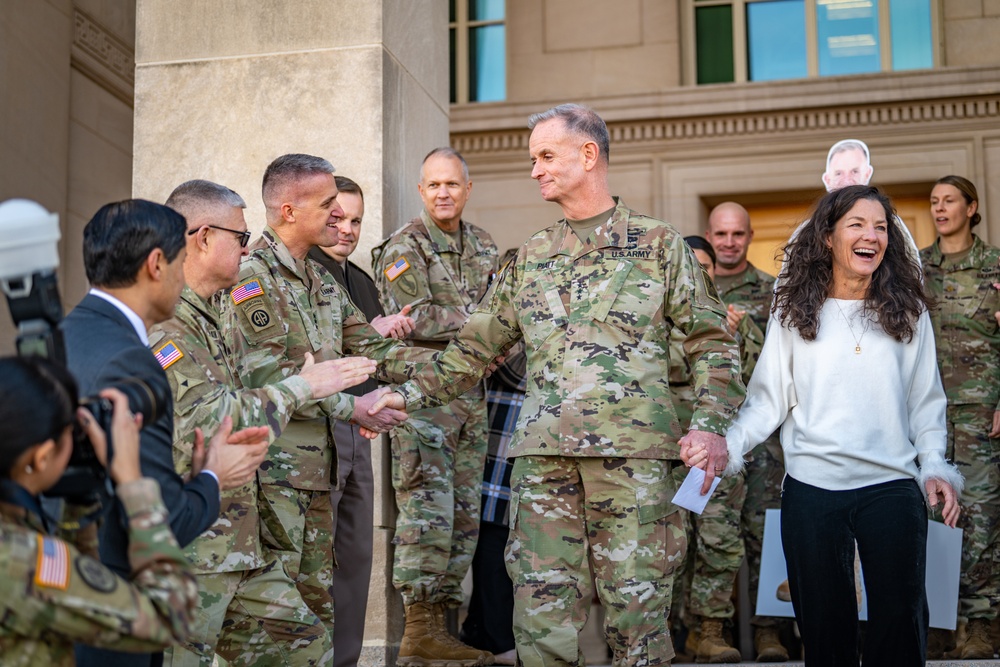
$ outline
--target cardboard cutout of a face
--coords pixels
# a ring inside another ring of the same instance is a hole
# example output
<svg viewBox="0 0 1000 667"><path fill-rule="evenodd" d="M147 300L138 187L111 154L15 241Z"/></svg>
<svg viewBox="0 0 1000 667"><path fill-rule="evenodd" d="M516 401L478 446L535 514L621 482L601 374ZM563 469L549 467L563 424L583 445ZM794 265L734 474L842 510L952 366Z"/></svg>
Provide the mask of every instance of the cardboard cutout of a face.
<svg viewBox="0 0 1000 667"><path fill-rule="evenodd" d="M827 157L826 170L822 176L822 180L828 193L852 185L868 185L873 174L873 168L870 163L870 153L866 144L860 140L852 139L846 139L838 142L831 147Z"/></svg>

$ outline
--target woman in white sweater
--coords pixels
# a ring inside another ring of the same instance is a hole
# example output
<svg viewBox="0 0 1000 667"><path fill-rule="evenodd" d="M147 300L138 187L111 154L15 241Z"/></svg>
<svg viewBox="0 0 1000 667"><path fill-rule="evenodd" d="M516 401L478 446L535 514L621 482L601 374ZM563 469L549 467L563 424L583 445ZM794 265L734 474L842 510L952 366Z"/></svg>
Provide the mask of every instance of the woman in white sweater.
<svg viewBox="0 0 1000 667"><path fill-rule="evenodd" d="M906 241L887 196L870 186L851 186L825 195L785 251L786 261L764 347L748 389L748 396L727 436L729 459L726 474L740 471L744 455L780 426L787 474L782 495L782 538L792 599L809 666L847 667L859 664L858 617L853 565L856 540L865 577L869 612L863 659L870 665L925 665L928 613L925 589L927 514L922 489L933 507L942 499L945 523L955 526L962 476L944 460L946 402L937 368L934 340L917 261L906 247ZM687 462L704 467L708 462L707 451L690 451Z"/></svg>

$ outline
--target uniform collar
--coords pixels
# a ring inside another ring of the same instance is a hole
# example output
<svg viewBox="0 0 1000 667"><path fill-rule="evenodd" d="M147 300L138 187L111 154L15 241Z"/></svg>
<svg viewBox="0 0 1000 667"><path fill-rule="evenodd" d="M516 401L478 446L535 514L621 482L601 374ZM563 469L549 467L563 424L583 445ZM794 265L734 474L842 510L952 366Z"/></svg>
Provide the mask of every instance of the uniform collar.
<svg viewBox="0 0 1000 667"><path fill-rule="evenodd" d="M181 302L185 303L214 325L218 326L221 321L221 315L218 306L219 296L224 294L226 290L221 290L215 294L207 301L203 299L189 287L185 286L181 293L180 298Z"/></svg>
<svg viewBox="0 0 1000 667"><path fill-rule="evenodd" d="M964 258L959 262L949 267L949 270L961 270L975 267L980 265L986 245L977 235L973 234L973 244ZM930 248L925 263L934 266L939 267L943 264L945 257L944 253L940 249L940 237L938 237Z"/></svg>
<svg viewBox="0 0 1000 667"><path fill-rule="evenodd" d="M20 525L25 526L46 534L50 533L42 506L38 498L34 496L21 486L9 479L0 479L0 513Z"/></svg>
<svg viewBox="0 0 1000 667"><path fill-rule="evenodd" d="M613 196L616 206L608 221L597 227L591 234L586 241L581 241L564 218L557 223L563 233L555 235L547 257L552 257L562 254L576 259L598 249L609 248L624 248L628 246L628 223L630 215L630 210L621 198Z"/></svg>
<svg viewBox="0 0 1000 667"><path fill-rule="evenodd" d="M450 253L463 254L464 249L468 248L470 244L467 239L467 224L460 220L459 225L459 232L460 242L450 234L445 232L438 227L430 217L425 208L420 214L420 219L426 229L434 250L437 253Z"/></svg>

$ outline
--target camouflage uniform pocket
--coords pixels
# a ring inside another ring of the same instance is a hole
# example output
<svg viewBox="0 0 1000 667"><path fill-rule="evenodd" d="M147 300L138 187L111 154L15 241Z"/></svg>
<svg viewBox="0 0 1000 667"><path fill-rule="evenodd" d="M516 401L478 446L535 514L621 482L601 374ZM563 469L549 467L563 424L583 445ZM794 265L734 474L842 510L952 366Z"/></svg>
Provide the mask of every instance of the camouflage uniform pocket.
<svg viewBox="0 0 1000 667"><path fill-rule="evenodd" d="M605 308L600 308L595 314L602 316L595 319L606 323L624 332L632 339L638 341L652 332L654 336L662 332L662 307L666 289L664 285L650 281L645 275L637 271L632 272L643 276L643 280L627 280L614 295L611 304Z"/></svg>
<svg viewBox="0 0 1000 667"><path fill-rule="evenodd" d="M681 508L671 502L678 486L672 476L668 476L663 479L653 483L636 489L636 501L639 512L639 523L644 524L653 522L668 516Z"/></svg>

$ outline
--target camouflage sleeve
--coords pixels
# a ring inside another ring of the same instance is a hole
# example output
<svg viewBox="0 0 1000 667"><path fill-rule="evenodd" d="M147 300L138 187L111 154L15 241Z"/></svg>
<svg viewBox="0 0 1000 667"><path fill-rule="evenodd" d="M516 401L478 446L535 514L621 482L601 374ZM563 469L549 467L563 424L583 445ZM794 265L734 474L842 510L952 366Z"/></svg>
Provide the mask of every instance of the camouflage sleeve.
<svg viewBox="0 0 1000 667"><path fill-rule="evenodd" d="M174 398L174 457L178 472L182 474L190 470L195 428L201 428L206 438L210 437L225 416L233 418L233 431L254 426L267 426L270 430L269 439L276 439L294 414L313 399L309 384L297 375L291 375L275 383L254 389L246 388L236 389L219 382L206 372L216 363L205 347L173 338L174 343L184 356L168 367L166 371Z"/></svg>
<svg viewBox="0 0 1000 667"><path fill-rule="evenodd" d="M225 332L229 337L238 374L245 387L260 388L279 383L298 373L302 369L293 358L303 358L307 349L293 348L285 312L292 308L266 271L255 271L252 262L245 262L240 278L241 282L258 278L264 286L264 293L250 300L254 305L247 307L242 304L235 305L228 299L223 310ZM339 393L317 402L307 402L296 409L291 418L313 419L325 416L348 421L352 418L354 410L354 397L345 393ZM250 319L253 307L268 313L267 326L260 326Z"/></svg>
<svg viewBox="0 0 1000 667"><path fill-rule="evenodd" d="M746 315L741 320L737 329L737 337L740 346L741 374L744 385L748 385L763 346L764 334L750 316Z"/></svg>
<svg viewBox="0 0 1000 667"><path fill-rule="evenodd" d="M679 234L673 237L665 258L669 289L665 294L664 311L684 336L683 348L690 361L695 389L695 403L690 429L710 431L724 436L745 394L745 387L740 378L738 345L728 331L725 306L721 302L711 281Z"/></svg>
<svg viewBox="0 0 1000 667"><path fill-rule="evenodd" d="M468 320L444 351L435 356L435 361L420 368L410 381L398 387L397 391L406 399L408 410L443 405L465 392L481 380L490 363L516 343L522 336L517 317L517 308L514 302L518 273L514 262L510 262L502 271Z"/></svg>
<svg viewBox="0 0 1000 667"><path fill-rule="evenodd" d="M402 233L388 242L374 270L382 304L387 313L397 313L406 305L411 305L410 315L416 323L410 339L445 342L450 341L468 318L469 310L464 306L457 303L453 305L442 305L435 303L430 284L431 264L443 261L435 254L426 256L410 237Z"/></svg>
<svg viewBox="0 0 1000 667"><path fill-rule="evenodd" d="M30 533L18 548L1 590L16 600L16 604L3 603L4 631L18 637L33 638L54 645L69 640L127 651L155 651L187 638L198 597L197 584L167 522L167 514L155 480L143 479L117 487L129 520L129 555L132 568L132 582L123 580L94 558L80 553L72 546L56 538Z"/></svg>

